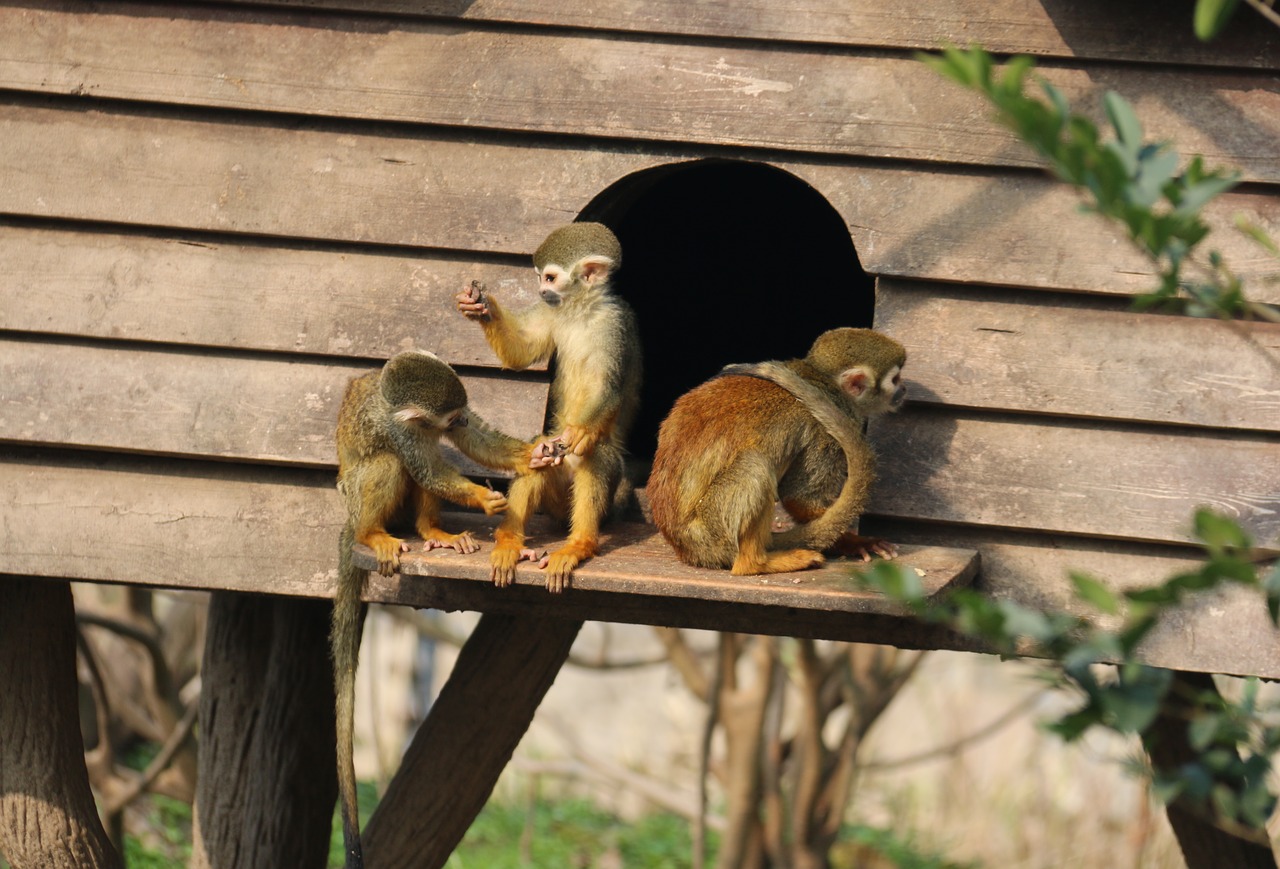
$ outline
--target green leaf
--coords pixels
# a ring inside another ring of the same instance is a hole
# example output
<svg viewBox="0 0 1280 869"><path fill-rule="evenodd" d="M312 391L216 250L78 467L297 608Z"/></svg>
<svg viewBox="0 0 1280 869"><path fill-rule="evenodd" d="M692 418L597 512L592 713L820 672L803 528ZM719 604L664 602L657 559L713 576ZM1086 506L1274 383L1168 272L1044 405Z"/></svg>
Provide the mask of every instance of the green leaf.
<svg viewBox="0 0 1280 869"><path fill-rule="evenodd" d="M1214 742L1220 729L1221 721L1217 714L1203 714L1193 720L1188 727L1188 741L1197 752L1203 752Z"/></svg>
<svg viewBox="0 0 1280 869"><path fill-rule="evenodd" d="M1239 0L1197 0L1194 16L1194 31L1197 37L1203 41L1209 41L1219 35L1229 20Z"/></svg>
<svg viewBox="0 0 1280 869"><path fill-rule="evenodd" d="M1280 625L1280 562L1276 562L1262 580L1262 586L1265 592L1268 610L1273 624Z"/></svg>
<svg viewBox="0 0 1280 869"><path fill-rule="evenodd" d="M1280 246L1260 227L1249 220L1243 215L1236 215L1235 222L1237 229L1251 238L1258 244L1275 256L1280 257Z"/></svg>
<svg viewBox="0 0 1280 869"><path fill-rule="evenodd" d="M1142 127L1130 104L1116 92L1108 91L1104 96L1104 109L1108 119L1115 130L1118 140L1124 145L1127 152L1136 158L1142 143Z"/></svg>
<svg viewBox="0 0 1280 869"><path fill-rule="evenodd" d="M1115 594L1097 580L1081 572L1072 571L1070 575L1077 597L1088 602L1104 613L1113 615L1119 613L1119 602Z"/></svg>
<svg viewBox="0 0 1280 869"><path fill-rule="evenodd" d="M1194 524L1196 536L1211 548L1247 548L1251 545L1249 537L1237 523L1230 519L1207 509L1201 508L1195 513Z"/></svg>

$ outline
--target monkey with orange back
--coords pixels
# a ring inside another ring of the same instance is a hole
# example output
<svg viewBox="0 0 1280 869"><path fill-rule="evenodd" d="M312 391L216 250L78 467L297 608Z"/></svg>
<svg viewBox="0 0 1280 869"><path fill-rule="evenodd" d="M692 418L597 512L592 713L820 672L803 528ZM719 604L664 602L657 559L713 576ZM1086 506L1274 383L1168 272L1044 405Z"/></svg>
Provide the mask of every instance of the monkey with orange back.
<svg viewBox="0 0 1280 869"><path fill-rule="evenodd" d="M907 353L897 342L873 330L845 328L823 332L804 359L732 367L678 399L662 425L647 490L655 524L684 562L746 575L795 571L822 565L827 550L868 560L873 553L892 558L893 546L848 530L861 514L874 473L874 457L862 433L864 420L899 408L906 395L900 379ZM778 501L797 524L783 533L773 533L774 504Z"/></svg>
<svg viewBox="0 0 1280 869"><path fill-rule="evenodd" d="M542 300L520 311L510 311L476 282L457 296L458 309L468 318L480 322L488 342L505 368L519 370L554 357L548 435L564 454L564 463L543 473L516 478L508 491L509 511L496 533L490 575L499 587L513 582L516 563L529 551L524 549L526 525L531 514L541 507L571 525L568 540L543 560L548 591L559 592L568 586L573 569L597 552L601 522L630 491L625 468L625 439L639 404L641 352L634 312L612 289L611 278L621 265L622 249L614 234L600 223L573 223L553 231L533 255Z"/></svg>
<svg viewBox="0 0 1280 869"><path fill-rule="evenodd" d="M536 445L512 438L487 426L469 407L465 388L452 369L441 359L422 350L397 353L382 369L353 379L344 394L336 434L339 464L338 487L346 506L347 520L339 540L339 572L330 639L335 681L338 773L347 869L363 866L352 756L355 676L364 610L360 599L366 573L353 565L352 548L356 543L372 548L381 575L390 575L398 569L401 553L409 550L406 542L388 532L388 525L400 518L409 521L424 541L424 549L449 548L467 554L480 548L470 532L450 533L439 527L441 501L447 501L492 515L505 511L508 501L501 493L467 480L443 455L439 441L444 437L477 463L525 476L559 463L544 443Z"/></svg>

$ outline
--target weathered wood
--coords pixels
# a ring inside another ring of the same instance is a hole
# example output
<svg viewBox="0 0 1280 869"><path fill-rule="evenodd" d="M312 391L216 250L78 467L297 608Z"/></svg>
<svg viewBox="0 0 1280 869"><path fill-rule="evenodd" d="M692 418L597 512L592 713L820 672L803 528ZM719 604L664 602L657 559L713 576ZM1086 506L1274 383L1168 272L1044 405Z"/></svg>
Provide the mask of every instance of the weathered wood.
<svg viewBox="0 0 1280 869"><path fill-rule="evenodd" d="M86 459L61 454L27 455L4 451L0 467L0 572L179 588L218 589L317 597L329 594L336 579L338 537L345 515L330 472L149 460L123 456Z"/></svg>
<svg viewBox="0 0 1280 869"><path fill-rule="evenodd" d="M33 443L332 467L336 465L334 434L341 398L351 377L376 369L376 364L357 366L275 359L247 358L134 347L95 346L0 339L0 351L5 357L4 413L0 420L0 438ZM545 380L520 380L463 372L471 406L483 418L514 436L531 439L542 431L547 391ZM502 475L479 467L449 446L446 453L468 473ZM458 315L462 329L470 326Z"/></svg>
<svg viewBox="0 0 1280 869"><path fill-rule="evenodd" d="M1085 299L1055 299L1050 303L1020 294L883 279L877 285L876 326L902 342L910 354L908 397L916 401L980 408L1219 427L1280 431L1280 324L1235 322L1126 312Z"/></svg>
<svg viewBox="0 0 1280 869"><path fill-rule="evenodd" d="M595 591L786 608L851 613L903 614L904 608L877 593L860 588L853 573L864 565L859 560L833 559L819 569L762 576L733 577L727 571L693 567L679 562L654 526L640 523L616 523L606 530L599 555L575 570L571 587L576 591ZM925 546L904 548L897 561L917 574L927 598L969 583L979 568L972 551ZM401 582L410 583L414 577L438 577L490 583L488 552L465 555L448 550L407 553L400 561ZM449 517L453 525L474 530L478 539L490 539L497 521L474 515L457 514ZM544 550L565 534L551 522L544 522L534 526L527 545ZM545 574L531 562L517 566L515 584L545 587ZM367 547L356 546L352 561L364 570L377 570L377 560Z"/></svg>
<svg viewBox="0 0 1280 869"><path fill-rule="evenodd" d="M92 869L123 866L101 823L90 787L83 752L77 696L75 622L70 584L0 576L0 673L3 677L0 707L0 852L14 869Z"/></svg>
<svg viewBox="0 0 1280 869"><path fill-rule="evenodd" d="M337 795L332 677L328 649L329 607L325 602L219 592L211 596L202 672L200 765L195 811L196 836L192 866L210 869L225 867L324 867L327 860L334 802Z"/></svg>
<svg viewBox="0 0 1280 869"><path fill-rule="evenodd" d="M1196 549L1059 535L1003 532L999 530L898 522L869 516L862 521L863 530L898 543L938 545L979 551L982 568L973 585L985 594L1042 610L1070 612L1106 627L1118 626L1117 620L1104 615L1078 598L1068 572L1086 572L1117 592L1159 585L1175 575L1193 570L1203 561ZM1141 648L1145 660L1175 669L1246 675L1280 675L1280 631L1272 624L1260 591L1230 584L1214 591L1197 593L1165 615Z"/></svg>
<svg viewBox="0 0 1280 869"><path fill-rule="evenodd" d="M93 232L6 225L0 219L0 281L8 291L0 304L0 329L78 336L349 357L386 358L408 347L428 349L455 365L496 367L497 361L478 327L469 328L457 312L453 296L471 280L478 279L503 300L520 307L538 301L534 275L525 260L516 265L480 263L438 256L236 243L230 240Z"/></svg>
<svg viewBox="0 0 1280 869"><path fill-rule="evenodd" d="M568 654L581 625L581 620L485 615L462 647L449 679L418 730L364 834L365 852L370 866L413 866L431 869L443 866L487 799Z"/></svg>
<svg viewBox="0 0 1280 869"><path fill-rule="evenodd" d="M1251 842L1222 829L1184 796L1166 805L1168 816L1189 869L1215 869L1228 866L1234 869L1274 869L1277 865L1270 842ZM1192 747L1188 731L1189 720L1188 697L1218 693L1211 676L1198 673L1176 673L1161 713L1148 731L1143 734L1143 743L1156 770L1175 770L1201 759L1201 753ZM1265 829L1259 831L1264 840L1268 835Z"/></svg>
<svg viewBox="0 0 1280 869"><path fill-rule="evenodd" d="M900 48L936 49L948 44L980 44L995 52L1229 66L1280 67L1280 36L1243 8L1222 37L1209 45L1195 39L1190 29L1192 4L1183 1L1166 6L1158 16L1140 7L1097 0L1007 0L997 6L980 0L944 0L928 4L878 2L874 0L809 0L781 3L758 0L702 0L695 4L674 0L611 0L592 4L589 17L573 6L549 0L479 0L463 3L452 0L265 0L272 5L456 18L472 22L507 22L593 29ZM222 0L242 4L259 0Z"/></svg>
<svg viewBox="0 0 1280 869"><path fill-rule="evenodd" d="M9 182L0 187L0 211L39 217L57 217L256 234L511 253L531 252L550 230L573 217L613 183L639 170L686 162L686 155L639 153L629 146L576 149L563 145L489 143L398 137L376 133L248 124L18 105L0 106L0 164L10 167ZM1141 292L1152 287L1151 267L1104 222L1078 213L1076 194L1047 177L779 161L773 163L818 190L846 220L864 268L874 274L1105 292ZM1210 226L1229 227L1238 212L1280 236L1280 197L1260 192L1235 192L1217 199L1205 210ZM1272 274L1275 260L1233 229L1214 237L1215 244L1246 281ZM1280 301L1280 285L1255 280L1250 289L1258 301Z"/></svg>
<svg viewBox="0 0 1280 869"><path fill-rule="evenodd" d="M45 9L0 9L0 85L20 90L306 114L535 132L772 148L781 150L981 164L1035 166L1038 160L1011 133L992 121L984 101L948 83L915 59L821 51L643 41L583 34L462 30L452 23L402 22L397 28L371 28L365 19L325 18L266 12L181 15L168 6L122 4L87 15L83 6L52 0ZM1043 73L1078 106L1101 117L1101 94L1109 89L1130 95L1151 138L1176 141L1180 150L1239 167L1248 180L1280 181L1280 96L1270 75L1122 68L1046 69Z"/></svg>
<svg viewBox="0 0 1280 869"><path fill-rule="evenodd" d="M305 597L331 597L336 580L336 543L343 513L329 473L113 457L110 461L8 453L0 468L0 572L177 588L234 590ZM532 584L500 590L480 581L371 576L365 587L366 600L413 606L500 612L886 643L908 647L969 648L956 638L898 617L829 612L574 589L557 597ZM979 550L982 554L981 588L1038 607L1073 605L1065 570L1076 567L1113 582L1155 583L1190 565L1186 550L1066 536L1013 535L999 531L923 525L908 536L900 524L868 516L864 529L905 543ZM1151 663L1169 667L1280 677L1280 646L1258 601L1239 589L1198 600L1143 650Z"/></svg>
<svg viewBox="0 0 1280 869"><path fill-rule="evenodd" d="M1280 437L1112 428L1068 421L958 415L919 408L874 421L869 435L881 457L879 482L872 492L867 512L885 516L1173 542L1192 542L1191 517L1197 507L1209 506L1237 519L1262 546L1280 547Z"/></svg>

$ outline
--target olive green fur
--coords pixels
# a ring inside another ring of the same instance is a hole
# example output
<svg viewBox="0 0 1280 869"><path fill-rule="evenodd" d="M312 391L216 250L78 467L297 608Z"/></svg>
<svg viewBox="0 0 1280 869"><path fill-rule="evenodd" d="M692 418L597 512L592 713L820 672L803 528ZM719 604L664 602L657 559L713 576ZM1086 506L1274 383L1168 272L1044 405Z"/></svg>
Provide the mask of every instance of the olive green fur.
<svg viewBox="0 0 1280 869"><path fill-rule="evenodd" d="M395 409L414 406L435 414L442 414L467 406L468 398L464 387L450 366L434 355L423 351L406 351L396 355L385 364L379 380L381 394L390 406Z"/></svg>
<svg viewBox="0 0 1280 869"><path fill-rule="evenodd" d="M589 222L567 224L555 230L547 237L534 254L533 261L535 268L541 271L547 266L553 264L567 269L588 255L604 256L611 260L613 269L621 268L622 252L620 243L612 231L602 224Z"/></svg>
<svg viewBox="0 0 1280 869"><path fill-rule="evenodd" d="M906 360L906 351L898 342L874 330L848 327L830 330L818 336L804 360L829 375L835 375L857 366L866 366L881 376L895 366L902 368Z"/></svg>

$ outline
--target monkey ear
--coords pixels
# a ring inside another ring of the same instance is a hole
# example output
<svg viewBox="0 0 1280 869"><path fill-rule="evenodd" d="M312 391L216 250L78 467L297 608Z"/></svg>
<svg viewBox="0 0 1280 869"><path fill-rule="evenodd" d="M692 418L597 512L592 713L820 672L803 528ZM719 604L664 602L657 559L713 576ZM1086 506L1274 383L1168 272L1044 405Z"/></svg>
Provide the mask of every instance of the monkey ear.
<svg viewBox="0 0 1280 869"><path fill-rule="evenodd" d="M608 257L595 255L584 257L576 264L575 271L579 279L587 285L591 286L599 282L607 281L614 262Z"/></svg>
<svg viewBox="0 0 1280 869"><path fill-rule="evenodd" d="M395 412L394 417L397 421L404 423L409 423L414 421L426 419L426 414L422 409L412 406L408 406L400 409Z"/></svg>
<svg viewBox="0 0 1280 869"><path fill-rule="evenodd" d="M872 378L869 372L862 368L852 368L841 373L837 378L840 388L852 397L860 398L872 382Z"/></svg>

